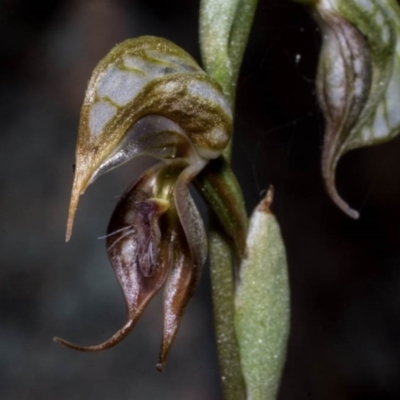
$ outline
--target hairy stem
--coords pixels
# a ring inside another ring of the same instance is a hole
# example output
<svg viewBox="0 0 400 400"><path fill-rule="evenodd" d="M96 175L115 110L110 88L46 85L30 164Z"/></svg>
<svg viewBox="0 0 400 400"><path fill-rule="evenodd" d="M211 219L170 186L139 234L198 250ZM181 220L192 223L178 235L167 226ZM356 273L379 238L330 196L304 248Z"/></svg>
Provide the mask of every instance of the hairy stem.
<svg viewBox="0 0 400 400"><path fill-rule="evenodd" d="M231 250L230 243L225 235L221 233L219 227L215 222L214 218L210 218L210 230L209 234L210 254L210 262L211 284L212 288L215 330L223 395L224 400L245 400L246 392L243 375L241 369L239 349L234 324L234 304L235 284L233 270L233 255Z"/></svg>
<svg viewBox="0 0 400 400"><path fill-rule="evenodd" d="M210 75L220 83L225 94L234 108L237 80L255 11L257 0L202 0L200 8L200 41L203 61L205 68ZM210 262L215 329L224 400L243 400L246 396L246 389L241 368L238 344L234 326L235 275L234 271L235 265L232 248L227 236L216 221L214 217L210 214ZM240 207L244 207L242 192L237 191L234 199ZM226 160L230 163L232 144L232 139L224 154Z"/></svg>

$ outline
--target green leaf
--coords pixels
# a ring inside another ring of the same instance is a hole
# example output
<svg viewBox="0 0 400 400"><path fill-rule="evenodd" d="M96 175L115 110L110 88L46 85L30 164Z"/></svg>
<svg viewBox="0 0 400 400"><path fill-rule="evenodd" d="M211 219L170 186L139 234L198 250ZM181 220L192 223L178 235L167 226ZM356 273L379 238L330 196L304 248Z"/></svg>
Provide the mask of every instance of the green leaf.
<svg viewBox="0 0 400 400"><path fill-rule="evenodd" d="M337 163L343 155L353 149L385 142L395 137L400 132L400 8L395 0L319 0L311 8L323 34L323 46L320 57L317 81L317 92L320 105L326 121L326 127L322 159L322 170L328 192L336 204L351 217L358 218L359 214L346 203L337 192L335 184L335 176Z"/></svg>
<svg viewBox="0 0 400 400"><path fill-rule="evenodd" d="M241 264L240 275L240 281L236 295L235 327L238 339L242 367L247 389L247 399L256 400L272 400L276 398L278 392L281 375L285 361L286 349L290 323L288 274L285 250L278 224L269 207L272 199L272 190L270 189L265 199L264 198L251 216L248 236L246 256Z"/></svg>

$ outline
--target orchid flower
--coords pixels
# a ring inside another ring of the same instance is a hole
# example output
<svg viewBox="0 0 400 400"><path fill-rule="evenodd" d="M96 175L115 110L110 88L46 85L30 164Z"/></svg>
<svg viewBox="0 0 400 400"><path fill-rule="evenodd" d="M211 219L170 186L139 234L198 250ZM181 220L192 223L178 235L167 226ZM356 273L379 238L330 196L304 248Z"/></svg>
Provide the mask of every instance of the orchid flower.
<svg viewBox="0 0 400 400"><path fill-rule="evenodd" d="M218 84L208 76L186 52L165 39L147 36L128 40L116 46L96 67L89 83L82 109L76 153L76 166L67 227L67 240L71 237L72 226L80 195L102 174L140 155L149 155L162 161L144 173L122 197L112 215L107 234L107 251L125 297L128 313L125 325L106 342L93 346L79 346L55 337L57 342L74 349L84 351L96 351L109 348L120 342L133 328L149 302L164 284L164 329L158 369L162 370L185 308L197 285L207 254L207 244L203 222L189 191L189 185L210 160L218 158L230 140L232 121L231 109Z"/></svg>

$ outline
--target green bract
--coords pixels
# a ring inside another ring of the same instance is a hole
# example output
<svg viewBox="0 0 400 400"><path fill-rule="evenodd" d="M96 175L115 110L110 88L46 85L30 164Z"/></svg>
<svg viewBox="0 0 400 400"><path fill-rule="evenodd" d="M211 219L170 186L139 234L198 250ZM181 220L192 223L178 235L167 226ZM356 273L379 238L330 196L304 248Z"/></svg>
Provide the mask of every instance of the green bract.
<svg viewBox="0 0 400 400"><path fill-rule="evenodd" d="M251 216L246 246L246 255L241 264L239 282L235 298L235 326L239 344L241 364L246 383L247 399L256 400L274 400L278 394L279 384L285 361L287 341L289 336L290 316L290 310L289 287L286 254L278 224L270 209L272 198L272 188L260 203Z"/></svg>

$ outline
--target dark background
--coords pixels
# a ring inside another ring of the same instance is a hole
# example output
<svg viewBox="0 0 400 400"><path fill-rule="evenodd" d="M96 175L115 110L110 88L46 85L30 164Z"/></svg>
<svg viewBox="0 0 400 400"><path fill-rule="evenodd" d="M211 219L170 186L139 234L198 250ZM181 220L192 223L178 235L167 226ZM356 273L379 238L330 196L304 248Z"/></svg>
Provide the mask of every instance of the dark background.
<svg viewBox="0 0 400 400"><path fill-rule="evenodd" d="M0 398L7 400L168 399L197 400L221 398L213 333L208 271L188 308L164 374L155 372L161 334L161 298L154 300L129 338L110 351L94 354L77 353L52 343L55 334L81 344L95 344L110 336L125 320L125 306L116 280L106 257L104 240L96 239L104 234L112 210L120 194L149 161L136 161L99 179L81 200L71 242L64 244L65 227L80 106L91 71L112 46L126 38L146 34L163 36L177 43L199 60L198 31L198 1L176 0L92 0L36 1L0 0L0 214ZM238 87L234 168L244 189L249 211L256 205L270 183L276 186L274 209L280 223L287 248L292 296L292 329L280 400L399 399L400 391L400 138L382 146L354 151L343 158L338 169L338 190L361 214L361 220L353 221L340 212L325 194L320 173L320 157L324 126L314 96L314 80L321 34L303 6L284 0L260 0Z"/></svg>

